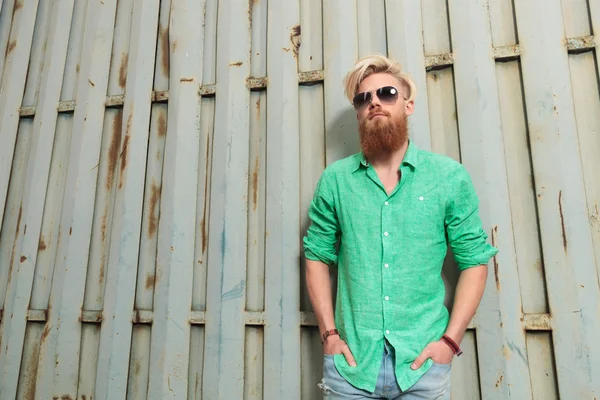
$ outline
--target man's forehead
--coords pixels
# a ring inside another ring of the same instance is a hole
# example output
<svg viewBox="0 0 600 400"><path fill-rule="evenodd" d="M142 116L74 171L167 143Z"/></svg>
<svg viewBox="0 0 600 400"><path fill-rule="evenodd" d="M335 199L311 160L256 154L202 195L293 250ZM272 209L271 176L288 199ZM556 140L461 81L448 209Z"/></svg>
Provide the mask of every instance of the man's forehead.
<svg viewBox="0 0 600 400"><path fill-rule="evenodd" d="M377 73L369 76L363 80L359 86L359 92L366 91L370 91L375 90L383 86L389 85L399 87L400 83L395 77L389 74L385 73Z"/></svg>

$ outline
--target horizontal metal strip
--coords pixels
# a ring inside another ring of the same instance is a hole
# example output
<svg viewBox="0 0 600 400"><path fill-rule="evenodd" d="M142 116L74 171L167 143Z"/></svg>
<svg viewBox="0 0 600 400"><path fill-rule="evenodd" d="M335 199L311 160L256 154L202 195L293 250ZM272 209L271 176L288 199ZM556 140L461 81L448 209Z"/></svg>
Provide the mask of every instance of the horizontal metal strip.
<svg viewBox="0 0 600 400"><path fill-rule="evenodd" d="M566 39L566 48L571 53L575 53L591 50L595 48L595 36L581 36ZM428 70L450 66L454 64L454 53L444 53L446 54L431 55L425 56L425 68ZM493 50L494 59L501 61L504 60L513 60L519 58L521 54L521 49L519 44L494 47ZM324 80L324 70L312 70L298 73L298 83L301 85L308 85L322 83ZM246 80L246 85L249 90L263 90L267 88L268 84L268 77L248 77ZM105 103L106 107L116 107L123 106L124 102L124 95L116 95L112 96L107 96ZM199 90L199 94L204 97L214 96L216 93L216 84L210 84L208 85L202 85ZM152 91L152 102L159 103L168 101L169 94L168 91ZM58 113L74 111L76 104L74 100L60 102L57 109ZM35 106L28 106L26 107L21 107L19 111L20 116L27 117L35 116Z"/></svg>
<svg viewBox="0 0 600 400"><path fill-rule="evenodd" d="M521 325L524 330L535 331L548 331L552 330L552 323L550 314L524 314L521 318ZM245 314L245 324L252 326L260 326L266 324L265 313L261 312L247 311ZM135 310L132 316L132 323L137 324L152 324L153 320L153 312L149 310ZM101 323L103 318L102 311L90 310L83 310L80 321L86 323ZM47 319L47 310L32 309L28 311L27 320L33 322L45 322ZM301 326L318 326L317 321L313 312L300 312L300 322ZM205 311L192 311L190 314L190 324L195 325L202 325L206 323L206 315ZM478 328L471 322L468 327L470 330Z"/></svg>
<svg viewBox="0 0 600 400"><path fill-rule="evenodd" d="M587 51L591 50L595 48L595 36L584 36L580 37L568 38L566 42L567 51L576 53L578 52Z"/></svg>

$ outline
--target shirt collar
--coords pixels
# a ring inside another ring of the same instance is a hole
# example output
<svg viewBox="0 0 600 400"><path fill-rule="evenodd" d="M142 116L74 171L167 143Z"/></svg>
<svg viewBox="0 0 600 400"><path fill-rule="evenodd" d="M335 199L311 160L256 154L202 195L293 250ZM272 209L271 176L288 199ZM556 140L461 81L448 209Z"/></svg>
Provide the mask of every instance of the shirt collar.
<svg viewBox="0 0 600 400"><path fill-rule="evenodd" d="M407 149L401 165L410 165L414 170L418 163L418 154L419 150L413 142L409 139ZM357 171L361 166L367 168L369 164L365 157L363 152L361 152L356 155L356 163L353 172Z"/></svg>

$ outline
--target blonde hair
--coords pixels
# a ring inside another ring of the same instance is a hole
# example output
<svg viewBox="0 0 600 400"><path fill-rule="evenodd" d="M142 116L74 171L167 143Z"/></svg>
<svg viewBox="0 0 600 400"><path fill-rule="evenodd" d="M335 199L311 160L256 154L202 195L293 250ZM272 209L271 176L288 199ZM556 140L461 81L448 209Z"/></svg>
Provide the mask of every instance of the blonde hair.
<svg viewBox="0 0 600 400"><path fill-rule="evenodd" d="M401 65L397 62L389 59L382 55L372 55L361 58L347 74L344 79L345 95L352 104L353 97L357 94L360 85L364 79L373 74L378 73L386 73L395 77L408 92L407 101L414 101L417 93L416 85L407 73L403 72Z"/></svg>

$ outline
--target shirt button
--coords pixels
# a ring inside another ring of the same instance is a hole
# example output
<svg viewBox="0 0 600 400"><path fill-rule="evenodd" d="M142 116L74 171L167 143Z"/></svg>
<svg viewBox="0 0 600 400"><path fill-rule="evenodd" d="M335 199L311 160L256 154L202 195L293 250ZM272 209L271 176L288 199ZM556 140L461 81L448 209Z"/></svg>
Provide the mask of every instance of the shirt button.
<svg viewBox="0 0 600 400"><path fill-rule="evenodd" d="M390 266L387 264L385 264L384 267L387 268Z"/></svg>
<svg viewBox="0 0 600 400"><path fill-rule="evenodd" d="M386 201L384 204L385 204L386 206L390 204Z"/></svg>
<svg viewBox="0 0 600 400"><path fill-rule="evenodd" d="M388 330L386 330L386 334L390 334L390 331Z"/></svg>
<svg viewBox="0 0 600 400"><path fill-rule="evenodd" d="M388 301L389 299L389 297L387 296L385 296L385 300Z"/></svg>
<svg viewBox="0 0 600 400"><path fill-rule="evenodd" d="M386 236L388 236L388 232L384 232L384 236L388 237Z"/></svg>

